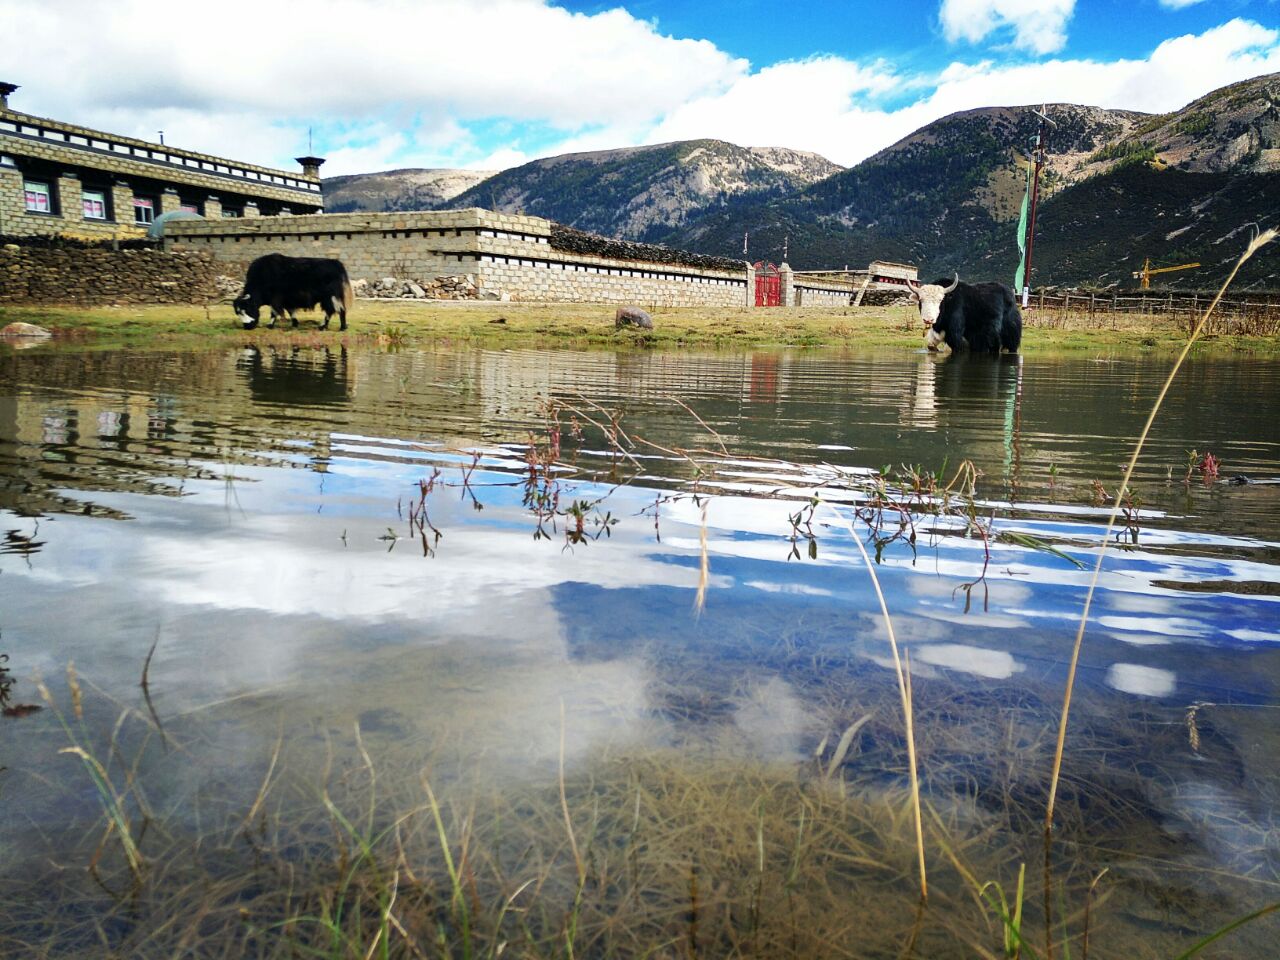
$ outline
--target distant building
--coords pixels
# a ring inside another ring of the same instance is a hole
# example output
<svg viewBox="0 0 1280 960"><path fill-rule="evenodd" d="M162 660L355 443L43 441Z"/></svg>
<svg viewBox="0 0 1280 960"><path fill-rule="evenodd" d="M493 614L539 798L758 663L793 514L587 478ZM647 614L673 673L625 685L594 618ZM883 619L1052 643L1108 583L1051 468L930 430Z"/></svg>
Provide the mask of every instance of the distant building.
<svg viewBox="0 0 1280 960"><path fill-rule="evenodd" d="M302 174L262 167L23 114L10 109L7 98L19 87L0 81L0 236L62 235L86 239L128 239L146 236L152 222L166 212L185 210L211 220L323 212L319 167L325 161L312 157L299 157Z"/></svg>

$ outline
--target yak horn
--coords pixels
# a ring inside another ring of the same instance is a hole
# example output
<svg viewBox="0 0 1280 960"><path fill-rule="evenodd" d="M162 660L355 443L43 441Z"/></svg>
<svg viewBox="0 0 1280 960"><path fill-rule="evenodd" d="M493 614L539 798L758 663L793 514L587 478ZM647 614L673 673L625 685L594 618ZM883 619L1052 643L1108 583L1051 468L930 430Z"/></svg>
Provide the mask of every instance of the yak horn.
<svg viewBox="0 0 1280 960"><path fill-rule="evenodd" d="M956 272L953 281L950 285L943 288L943 294L949 293L955 290L959 283L958 272Z"/></svg>
<svg viewBox="0 0 1280 960"><path fill-rule="evenodd" d="M919 291L919 284L915 283L909 278L905 278L905 282L909 289L912 293L918 295Z"/></svg>

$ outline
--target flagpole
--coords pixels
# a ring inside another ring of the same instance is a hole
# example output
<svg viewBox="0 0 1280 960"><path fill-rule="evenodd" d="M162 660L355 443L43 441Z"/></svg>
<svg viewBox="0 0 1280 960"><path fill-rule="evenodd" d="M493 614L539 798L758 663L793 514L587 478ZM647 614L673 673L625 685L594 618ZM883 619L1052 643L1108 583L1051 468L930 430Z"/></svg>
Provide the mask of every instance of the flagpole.
<svg viewBox="0 0 1280 960"><path fill-rule="evenodd" d="M1022 295L1022 307L1026 308L1029 304L1032 259L1038 198L1038 187L1041 170L1044 164L1045 154L1046 124L1057 126L1047 115L1047 105L1043 105L1041 111L1033 111L1040 119L1037 132L1031 193L1029 227L1026 242Z"/></svg>

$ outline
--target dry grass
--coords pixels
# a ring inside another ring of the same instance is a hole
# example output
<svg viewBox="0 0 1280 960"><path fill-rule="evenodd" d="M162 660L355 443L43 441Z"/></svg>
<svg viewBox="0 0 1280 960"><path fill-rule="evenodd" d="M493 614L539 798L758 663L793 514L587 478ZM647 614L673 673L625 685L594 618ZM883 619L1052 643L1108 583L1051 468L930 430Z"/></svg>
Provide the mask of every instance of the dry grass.
<svg viewBox="0 0 1280 960"><path fill-rule="evenodd" d="M64 338L100 346L191 348L254 343L368 343L388 349L432 341L466 342L487 345L548 345L647 348L839 347L848 348L892 347L917 349L922 346L916 311L910 307L819 307L790 309L702 308L654 308L655 331L616 331L613 324L614 304L551 304L430 301L358 301L348 333L318 330L316 318L303 312L299 328L240 330L228 306L167 306L83 307L0 306L0 323L18 320L50 326ZM1101 323L1083 314L1038 318L1031 313L1023 351L1123 348L1174 350L1180 346L1186 318L1146 316ZM1202 350L1280 352L1276 337L1223 336L1200 346Z"/></svg>

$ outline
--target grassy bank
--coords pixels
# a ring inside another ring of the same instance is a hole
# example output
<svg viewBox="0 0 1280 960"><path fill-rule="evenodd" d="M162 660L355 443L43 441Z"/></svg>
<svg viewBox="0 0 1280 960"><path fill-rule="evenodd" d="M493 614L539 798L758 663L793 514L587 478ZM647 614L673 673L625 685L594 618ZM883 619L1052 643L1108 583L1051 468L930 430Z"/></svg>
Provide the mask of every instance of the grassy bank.
<svg viewBox="0 0 1280 960"><path fill-rule="evenodd" d="M378 341L397 345L434 341L469 342L489 346L526 345L605 346L629 345L659 348L856 347L920 347L921 337L914 309L907 307L823 307L784 309L710 308L658 308L653 311L656 329L650 332L614 330L614 306L601 304L551 304L431 301L358 301L346 334L319 330L319 313L303 313L297 332L286 326L243 332L227 304L99 307L49 306L0 306L0 325L19 320L48 327L62 337L104 345L183 347L219 343L296 341L298 337ZM1090 321L1088 315L1052 315L1052 326L1039 322L1032 310L1024 339L1024 353L1052 350L1147 349L1173 352L1183 341L1182 320L1158 316L1113 316ZM1274 337L1224 336L1206 338L1196 352L1247 352L1280 356L1280 343Z"/></svg>

